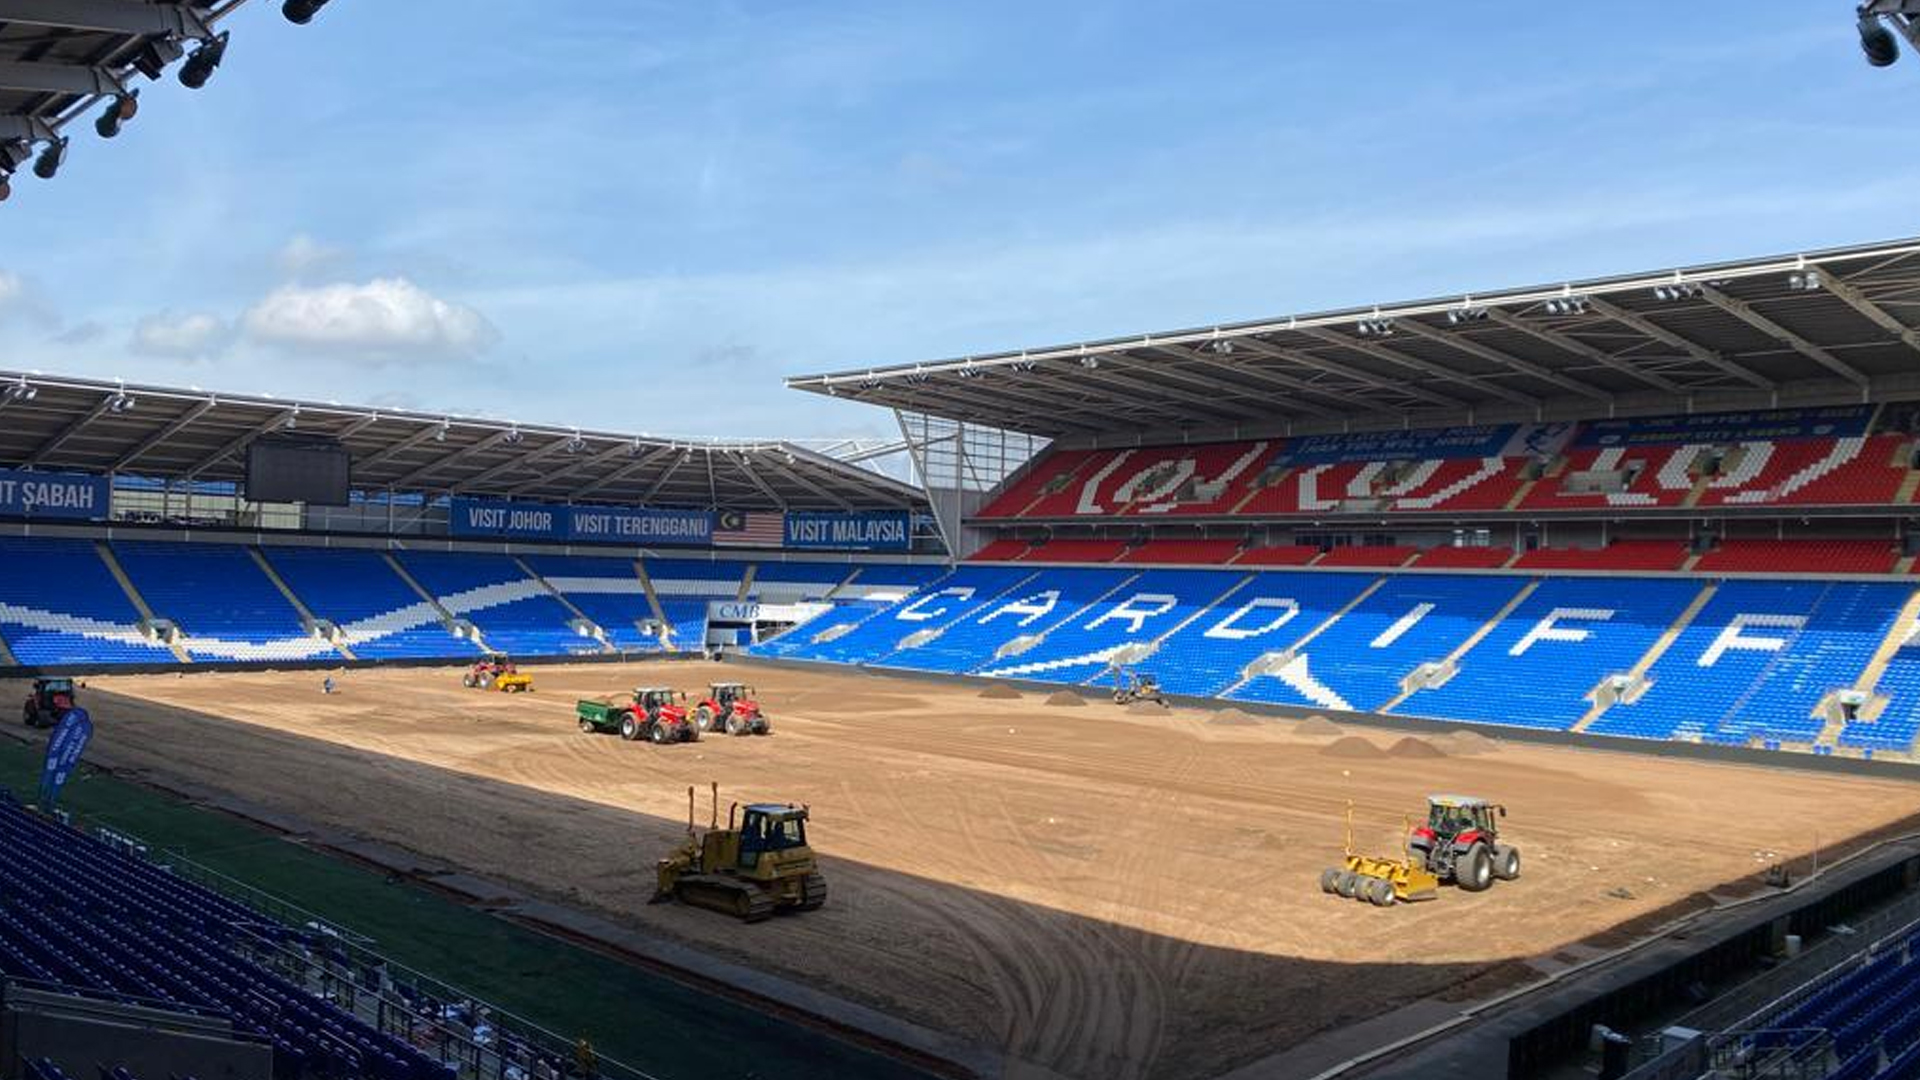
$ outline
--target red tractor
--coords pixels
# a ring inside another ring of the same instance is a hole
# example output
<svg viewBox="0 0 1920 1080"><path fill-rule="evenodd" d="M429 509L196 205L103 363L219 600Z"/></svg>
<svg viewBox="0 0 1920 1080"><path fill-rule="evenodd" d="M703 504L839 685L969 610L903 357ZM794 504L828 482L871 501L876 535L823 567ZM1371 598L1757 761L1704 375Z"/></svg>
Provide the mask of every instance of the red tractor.
<svg viewBox="0 0 1920 1080"><path fill-rule="evenodd" d="M473 664L469 671L462 677L463 686L470 688L491 688L497 679L502 676L515 674L517 670L511 659L506 654L492 653Z"/></svg>
<svg viewBox="0 0 1920 1080"><path fill-rule="evenodd" d="M624 725L621 730L622 736L627 738L644 737L658 745L699 740L700 730L690 719L684 692L666 688L643 688L634 690L631 713L639 728L639 735L629 735Z"/></svg>
<svg viewBox="0 0 1920 1080"><path fill-rule="evenodd" d="M770 721L763 713L752 686L735 682L719 682L710 684L710 696L698 703L694 710L694 722L701 732L725 731L729 735L765 735L770 733Z"/></svg>
<svg viewBox="0 0 1920 1080"><path fill-rule="evenodd" d="M31 693L25 700L23 711L23 719L26 726L32 728L56 726L76 705L75 689L73 681L67 678L43 678L34 680Z"/></svg>
<svg viewBox="0 0 1920 1080"><path fill-rule="evenodd" d="M1452 882L1464 891L1477 892L1489 888L1494 880L1512 881L1520 876L1520 854L1516 848L1499 842L1498 819L1506 816L1506 808L1475 797L1451 795L1430 795L1428 821L1412 830L1408 844L1410 856L1443 882Z"/></svg>

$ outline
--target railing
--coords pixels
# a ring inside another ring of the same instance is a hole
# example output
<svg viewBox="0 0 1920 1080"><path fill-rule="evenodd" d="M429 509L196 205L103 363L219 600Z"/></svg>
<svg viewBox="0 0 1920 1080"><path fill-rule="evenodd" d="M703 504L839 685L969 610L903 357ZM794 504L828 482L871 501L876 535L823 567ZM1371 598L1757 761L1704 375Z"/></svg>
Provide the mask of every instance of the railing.
<svg viewBox="0 0 1920 1080"><path fill-rule="evenodd" d="M238 902L280 927L308 932L308 941L279 941L264 927L242 926L234 947L251 961L443 1063L453 1065L465 1080L661 1080L643 1071L595 1053L584 1039L569 1039L440 980L402 965L374 950L375 940L325 919L308 910L199 863L176 851L153 852L151 846L124 832L96 828L95 837L121 850L145 858L179 877Z"/></svg>
<svg viewBox="0 0 1920 1080"><path fill-rule="evenodd" d="M1822 1080L1836 1065L1832 1035L1824 1028L1722 1032L1709 1039L1709 1057L1715 1076L1728 1080Z"/></svg>

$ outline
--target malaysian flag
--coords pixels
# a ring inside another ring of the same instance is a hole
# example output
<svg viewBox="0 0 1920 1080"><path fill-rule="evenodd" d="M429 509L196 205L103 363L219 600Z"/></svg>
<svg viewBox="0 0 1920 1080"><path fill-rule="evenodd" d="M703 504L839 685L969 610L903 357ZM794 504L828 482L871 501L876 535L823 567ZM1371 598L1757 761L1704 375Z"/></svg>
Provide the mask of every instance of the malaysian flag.
<svg viewBox="0 0 1920 1080"><path fill-rule="evenodd" d="M721 511L717 517L712 538L715 545L780 547L784 540L784 514L777 512L766 512Z"/></svg>

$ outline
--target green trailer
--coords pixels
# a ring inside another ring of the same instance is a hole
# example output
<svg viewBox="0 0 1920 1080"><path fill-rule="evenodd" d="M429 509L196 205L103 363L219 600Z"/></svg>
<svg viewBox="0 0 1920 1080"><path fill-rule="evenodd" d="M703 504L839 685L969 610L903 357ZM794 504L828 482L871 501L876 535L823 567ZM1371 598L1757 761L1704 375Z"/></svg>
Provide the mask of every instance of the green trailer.
<svg viewBox="0 0 1920 1080"><path fill-rule="evenodd" d="M644 688L634 691L631 702L616 702L612 699L581 699L576 702L576 716L581 731L588 733L616 733L628 741L644 739L662 745L698 739L698 731L689 720L683 703L676 702L676 698L685 699L679 692L662 688Z"/></svg>

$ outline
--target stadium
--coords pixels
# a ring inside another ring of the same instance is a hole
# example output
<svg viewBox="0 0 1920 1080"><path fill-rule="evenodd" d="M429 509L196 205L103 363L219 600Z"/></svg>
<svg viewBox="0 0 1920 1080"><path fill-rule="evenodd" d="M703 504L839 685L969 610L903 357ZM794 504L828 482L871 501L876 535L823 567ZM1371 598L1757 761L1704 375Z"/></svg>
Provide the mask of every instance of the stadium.
<svg viewBox="0 0 1920 1080"><path fill-rule="evenodd" d="M747 1078L1547 1078L1792 1080L1920 1077L1920 510L1920 240L1900 239L1526 286L1463 279L1450 294L1052 346L790 375L781 395L853 403L898 439L696 438L0 367L0 690L23 719L0 730L0 1078L497 1080ZM129 80L181 63L202 84L221 63L234 4L0 1L0 180L31 159L58 173L75 120L131 121ZM1918 25L1896 4L1860 9L1869 56ZM289 21L325 19L327 0L291 0Z"/></svg>

